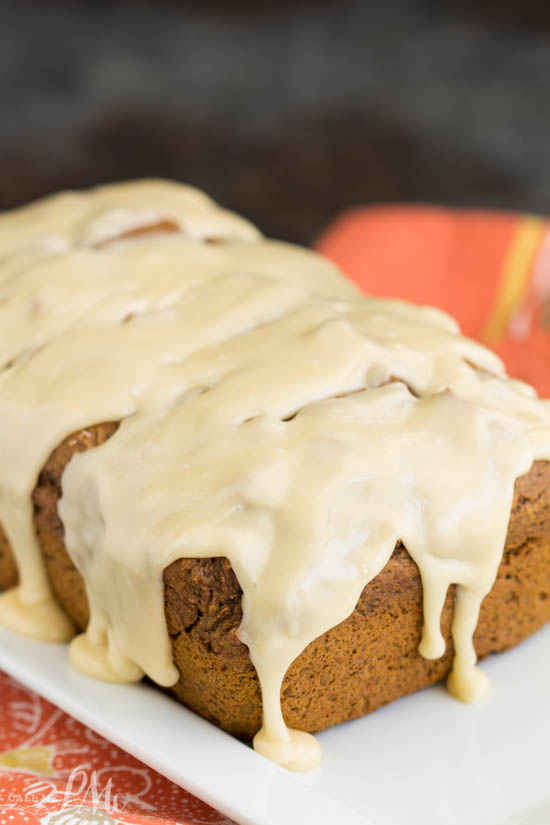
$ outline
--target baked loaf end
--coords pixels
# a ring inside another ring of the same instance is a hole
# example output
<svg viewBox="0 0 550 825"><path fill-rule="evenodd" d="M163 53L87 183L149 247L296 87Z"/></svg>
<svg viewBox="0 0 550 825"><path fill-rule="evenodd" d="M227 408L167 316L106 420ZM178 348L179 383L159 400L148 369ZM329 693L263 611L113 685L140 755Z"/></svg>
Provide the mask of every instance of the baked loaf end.
<svg viewBox="0 0 550 825"><path fill-rule="evenodd" d="M385 704L446 677L452 662L451 623L455 588L450 588L442 615L442 630L447 643L445 656L432 662L421 657L417 650L422 627L422 588L417 568L404 547L399 543L385 568L364 589L353 615L312 642L292 664L282 686L282 708L287 725L311 733L366 714ZM242 616L241 590L227 558L206 559L182 559L170 565L164 572L166 618L180 679L170 691L186 705L236 736L250 739L261 726L261 697L259 683L245 645L236 636ZM518 479L504 555L494 587L484 601L474 638L479 659L511 647L535 631L550 618L550 462L536 462L528 474ZM42 472L34 493L35 523L52 586L58 600L81 630L88 622L88 608L83 580L71 561L63 543L63 527L57 512L63 470L73 454L102 444L118 428L116 423L104 423L71 435L52 454ZM0 586L6 588L15 584L16 570L9 546L0 526Z"/></svg>

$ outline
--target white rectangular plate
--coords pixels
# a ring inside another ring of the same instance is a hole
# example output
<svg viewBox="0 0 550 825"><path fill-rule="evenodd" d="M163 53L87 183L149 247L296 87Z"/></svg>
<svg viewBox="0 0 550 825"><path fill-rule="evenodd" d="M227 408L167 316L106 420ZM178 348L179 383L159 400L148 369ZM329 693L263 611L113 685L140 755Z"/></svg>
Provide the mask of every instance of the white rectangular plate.
<svg viewBox="0 0 550 825"><path fill-rule="evenodd" d="M461 705L437 686L397 702L361 720L338 726L319 735L324 753L323 766L311 774L294 774L284 771L148 685L121 686L100 683L78 674L68 665L66 647L33 642L0 629L0 668L147 764L244 825L504 825L549 825L550 813L550 625L516 649L491 659L483 665L494 687L490 699L478 707Z"/></svg>

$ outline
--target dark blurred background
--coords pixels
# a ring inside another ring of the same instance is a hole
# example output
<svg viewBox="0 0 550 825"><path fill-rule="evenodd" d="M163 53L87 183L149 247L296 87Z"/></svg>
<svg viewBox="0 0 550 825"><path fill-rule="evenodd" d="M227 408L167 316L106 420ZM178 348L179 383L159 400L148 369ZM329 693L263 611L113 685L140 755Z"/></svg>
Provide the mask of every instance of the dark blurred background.
<svg viewBox="0 0 550 825"><path fill-rule="evenodd" d="M209 191L216 199L248 216L270 235L310 243L336 211L356 203L412 201L525 209L550 213L550 4L507 0L413 0L274 2L133 2L0 0L0 207L11 207L52 190L138 176L160 175L188 181Z"/></svg>

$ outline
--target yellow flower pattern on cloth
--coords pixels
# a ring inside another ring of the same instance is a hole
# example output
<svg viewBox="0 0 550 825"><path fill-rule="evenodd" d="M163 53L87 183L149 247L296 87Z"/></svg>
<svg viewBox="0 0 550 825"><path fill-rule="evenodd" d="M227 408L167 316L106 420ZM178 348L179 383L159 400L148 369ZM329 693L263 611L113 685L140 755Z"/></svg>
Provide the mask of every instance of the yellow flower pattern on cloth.
<svg viewBox="0 0 550 825"><path fill-rule="evenodd" d="M229 819L120 749L0 671L0 825L125 825L232 825Z"/></svg>
<svg viewBox="0 0 550 825"><path fill-rule="evenodd" d="M55 772L53 765L54 752L52 748L41 746L26 748L18 748L13 750L0 753L0 769L14 770L34 773L43 776L53 776Z"/></svg>

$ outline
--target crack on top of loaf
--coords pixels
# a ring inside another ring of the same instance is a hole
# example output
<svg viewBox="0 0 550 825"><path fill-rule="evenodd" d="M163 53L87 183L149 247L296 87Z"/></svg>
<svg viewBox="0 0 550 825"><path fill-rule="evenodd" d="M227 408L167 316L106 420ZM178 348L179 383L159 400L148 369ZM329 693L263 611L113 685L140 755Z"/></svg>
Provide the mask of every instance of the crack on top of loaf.
<svg viewBox="0 0 550 825"><path fill-rule="evenodd" d="M191 220L188 225L185 220L181 220L171 215L147 208L130 210L115 208L96 216L86 225L78 240L78 244L95 250L101 250L113 244L128 241L137 241L152 236L179 235L189 240L212 246L219 246L229 242L232 236L203 228L193 227Z"/></svg>
<svg viewBox="0 0 550 825"><path fill-rule="evenodd" d="M409 393L416 398L421 397L408 382L401 378L391 375L389 379L375 384L366 384L344 391L337 391L322 397L315 398L284 416L280 417L281 423L288 423L295 419L297 415L312 404L319 402L344 399L366 393L374 389L378 389L391 384L399 383L406 387ZM245 419L244 424L257 416L253 416Z"/></svg>
<svg viewBox="0 0 550 825"><path fill-rule="evenodd" d="M463 362L475 372L484 375L496 378L501 378L497 373L490 370L475 363L467 358L462 358Z"/></svg>
<svg viewBox="0 0 550 825"><path fill-rule="evenodd" d="M17 366L16 365L25 363L29 361L43 349L45 345L44 344L24 349L12 356L3 364L0 362L0 374L6 373Z"/></svg>
<svg viewBox="0 0 550 825"><path fill-rule="evenodd" d="M100 250L105 248L113 244L126 241L139 240L146 237L164 235L179 234L185 237L210 246L222 246L229 242L229 238L219 236L191 237L182 226L174 221L168 219L164 219L152 224L142 225L129 229L121 233L107 237L91 245L93 249Z"/></svg>
<svg viewBox="0 0 550 825"><path fill-rule="evenodd" d="M90 244L94 249L98 250L103 249L111 244L129 240L134 240L153 235L162 235L176 233L185 234L180 225L171 219L160 219L154 222L146 223L134 226L117 233L101 238Z"/></svg>

